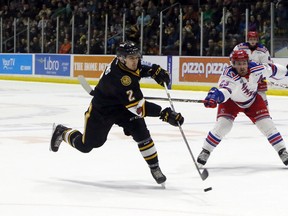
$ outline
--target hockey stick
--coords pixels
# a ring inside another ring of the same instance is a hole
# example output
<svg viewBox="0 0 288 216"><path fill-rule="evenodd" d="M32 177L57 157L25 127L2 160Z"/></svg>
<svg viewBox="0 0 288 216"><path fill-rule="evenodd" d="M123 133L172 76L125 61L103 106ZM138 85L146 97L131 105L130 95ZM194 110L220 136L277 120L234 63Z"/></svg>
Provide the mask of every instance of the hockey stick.
<svg viewBox="0 0 288 216"><path fill-rule="evenodd" d="M277 83L272 81L266 80L264 80L264 81L272 86L280 87L283 88L288 89L288 86L284 84Z"/></svg>
<svg viewBox="0 0 288 216"><path fill-rule="evenodd" d="M87 81L84 76L80 75L79 74L78 79L81 85L85 90L86 92L92 96L93 96L93 90ZM176 98L172 98L173 101L179 102L183 102L200 103L204 103L205 101L206 100L190 99L184 99ZM150 97L148 96L144 98L148 100L159 100L166 101L170 100L168 98L156 97Z"/></svg>
<svg viewBox="0 0 288 216"><path fill-rule="evenodd" d="M87 81L83 75L79 75L78 78L79 81L81 85L89 95L93 96L93 90L92 88Z"/></svg>
<svg viewBox="0 0 288 216"><path fill-rule="evenodd" d="M202 180L205 180L208 176L209 174L207 169L205 168L204 167L202 174L201 172L194 157L191 149L189 145L183 130L179 122L178 121L178 126L185 143L188 149L193 161L196 168ZM174 112L175 112L175 109L173 103L171 99L170 92L169 94L168 89L166 84L164 81L164 85L169 102L171 107Z"/></svg>
<svg viewBox="0 0 288 216"><path fill-rule="evenodd" d="M191 99L187 99L175 98L171 98L172 101L179 102L184 102L199 103L205 103L205 100ZM158 97L153 97L145 96L145 99L152 100L158 100L167 101L170 99L166 98Z"/></svg>

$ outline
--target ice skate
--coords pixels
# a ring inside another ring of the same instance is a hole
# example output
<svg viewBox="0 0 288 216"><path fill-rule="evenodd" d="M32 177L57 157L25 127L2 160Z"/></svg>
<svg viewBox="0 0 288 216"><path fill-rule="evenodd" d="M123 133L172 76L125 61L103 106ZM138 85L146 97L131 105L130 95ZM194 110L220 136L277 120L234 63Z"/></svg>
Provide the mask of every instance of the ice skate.
<svg viewBox="0 0 288 216"><path fill-rule="evenodd" d="M57 152L61 143L63 140L63 136L62 136L64 132L65 131L69 129L69 128L66 127L60 124L55 127L55 124L53 124L53 129L52 136L50 144L50 151Z"/></svg>
<svg viewBox="0 0 288 216"><path fill-rule="evenodd" d="M278 153L283 163L287 166L288 164L288 151L287 153L286 148L284 148L280 150L279 151Z"/></svg>
<svg viewBox="0 0 288 216"><path fill-rule="evenodd" d="M165 185L166 177L162 172L160 168L161 167L159 167L151 169L151 173L153 177L159 185L160 183L162 187L165 188Z"/></svg>
<svg viewBox="0 0 288 216"><path fill-rule="evenodd" d="M199 155L197 159L198 165L199 163L199 168L202 168L206 163L210 155L210 152L208 150L204 149L203 148Z"/></svg>

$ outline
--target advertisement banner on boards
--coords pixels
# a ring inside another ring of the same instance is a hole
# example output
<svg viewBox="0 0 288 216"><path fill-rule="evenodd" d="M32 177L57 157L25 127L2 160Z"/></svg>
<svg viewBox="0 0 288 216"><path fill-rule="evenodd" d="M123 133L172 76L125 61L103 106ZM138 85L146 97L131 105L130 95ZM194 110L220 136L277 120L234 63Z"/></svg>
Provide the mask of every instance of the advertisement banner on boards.
<svg viewBox="0 0 288 216"><path fill-rule="evenodd" d="M79 75L83 75L84 77L91 78L99 78L102 73L115 57L114 55L108 56L103 56L85 55L74 55L73 72L75 78Z"/></svg>
<svg viewBox="0 0 288 216"><path fill-rule="evenodd" d="M230 65L230 62L228 57L180 57L179 60L179 81L182 82L196 82L213 83L217 83L220 75L224 70L226 67Z"/></svg>
<svg viewBox="0 0 288 216"><path fill-rule="evenodd" d="M30 54L0 54L0 74L24 74L31 75L32 73L32 55Z"/></svg>
<svg viewBox="0 0 288 216"><path fill-rule="evenodd" d="M35 74L38 75L43 75L62 76L70 76L70 55L62 55L52 54L48 55L44 54L36 54L35 57Z"/></svg>
<svg viewBox="0 0 288 216"><path fill-rule="evenodd" d="M161 66L163 69L168 70L168 71L172 77L172 73L171 71L168 67L167 58L167 56L159 56L143 55L142 58L142 64L150 66L152 66L152 64L156 64ZM150 77L143 77L140 82L142 83L157 84L157 82L153 79Z"/></svg>

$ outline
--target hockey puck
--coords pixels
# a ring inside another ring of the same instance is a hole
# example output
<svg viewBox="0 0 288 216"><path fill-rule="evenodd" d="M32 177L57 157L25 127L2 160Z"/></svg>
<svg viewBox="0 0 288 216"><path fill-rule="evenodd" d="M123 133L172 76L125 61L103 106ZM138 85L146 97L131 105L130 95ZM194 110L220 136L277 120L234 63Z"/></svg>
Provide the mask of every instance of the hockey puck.
<svg viewBox="0 0 288 216"><path fill-rule="evenodd" d="M205 188L204 191L205 192L212 190L212 187L207 187L209 188Z"/></svg>

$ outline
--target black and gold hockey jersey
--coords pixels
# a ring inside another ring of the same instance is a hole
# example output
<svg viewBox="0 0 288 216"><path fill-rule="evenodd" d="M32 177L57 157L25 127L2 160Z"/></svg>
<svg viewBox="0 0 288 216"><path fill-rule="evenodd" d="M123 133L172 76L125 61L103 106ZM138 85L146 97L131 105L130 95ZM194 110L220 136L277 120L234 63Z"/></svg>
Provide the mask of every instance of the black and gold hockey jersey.
<svg viewBox="0 0 288 216"><path fill-rule="evenodd" d="M119 111L124 110L122 109L129 110L136 115L143 117L146 116L159 116L161 109L159 105L145 101L142 92L140 88L140 79L143 77L147 77L151 76L149 72L151 67L146 65L142 65L139 60L137 71L133 71L129 69L122 63L116 58L115 58L110 65L106 68L101 77L97 86L95 87L93 95L92 103L95 108L104 115L110 115L119 114Z"/></svg>

